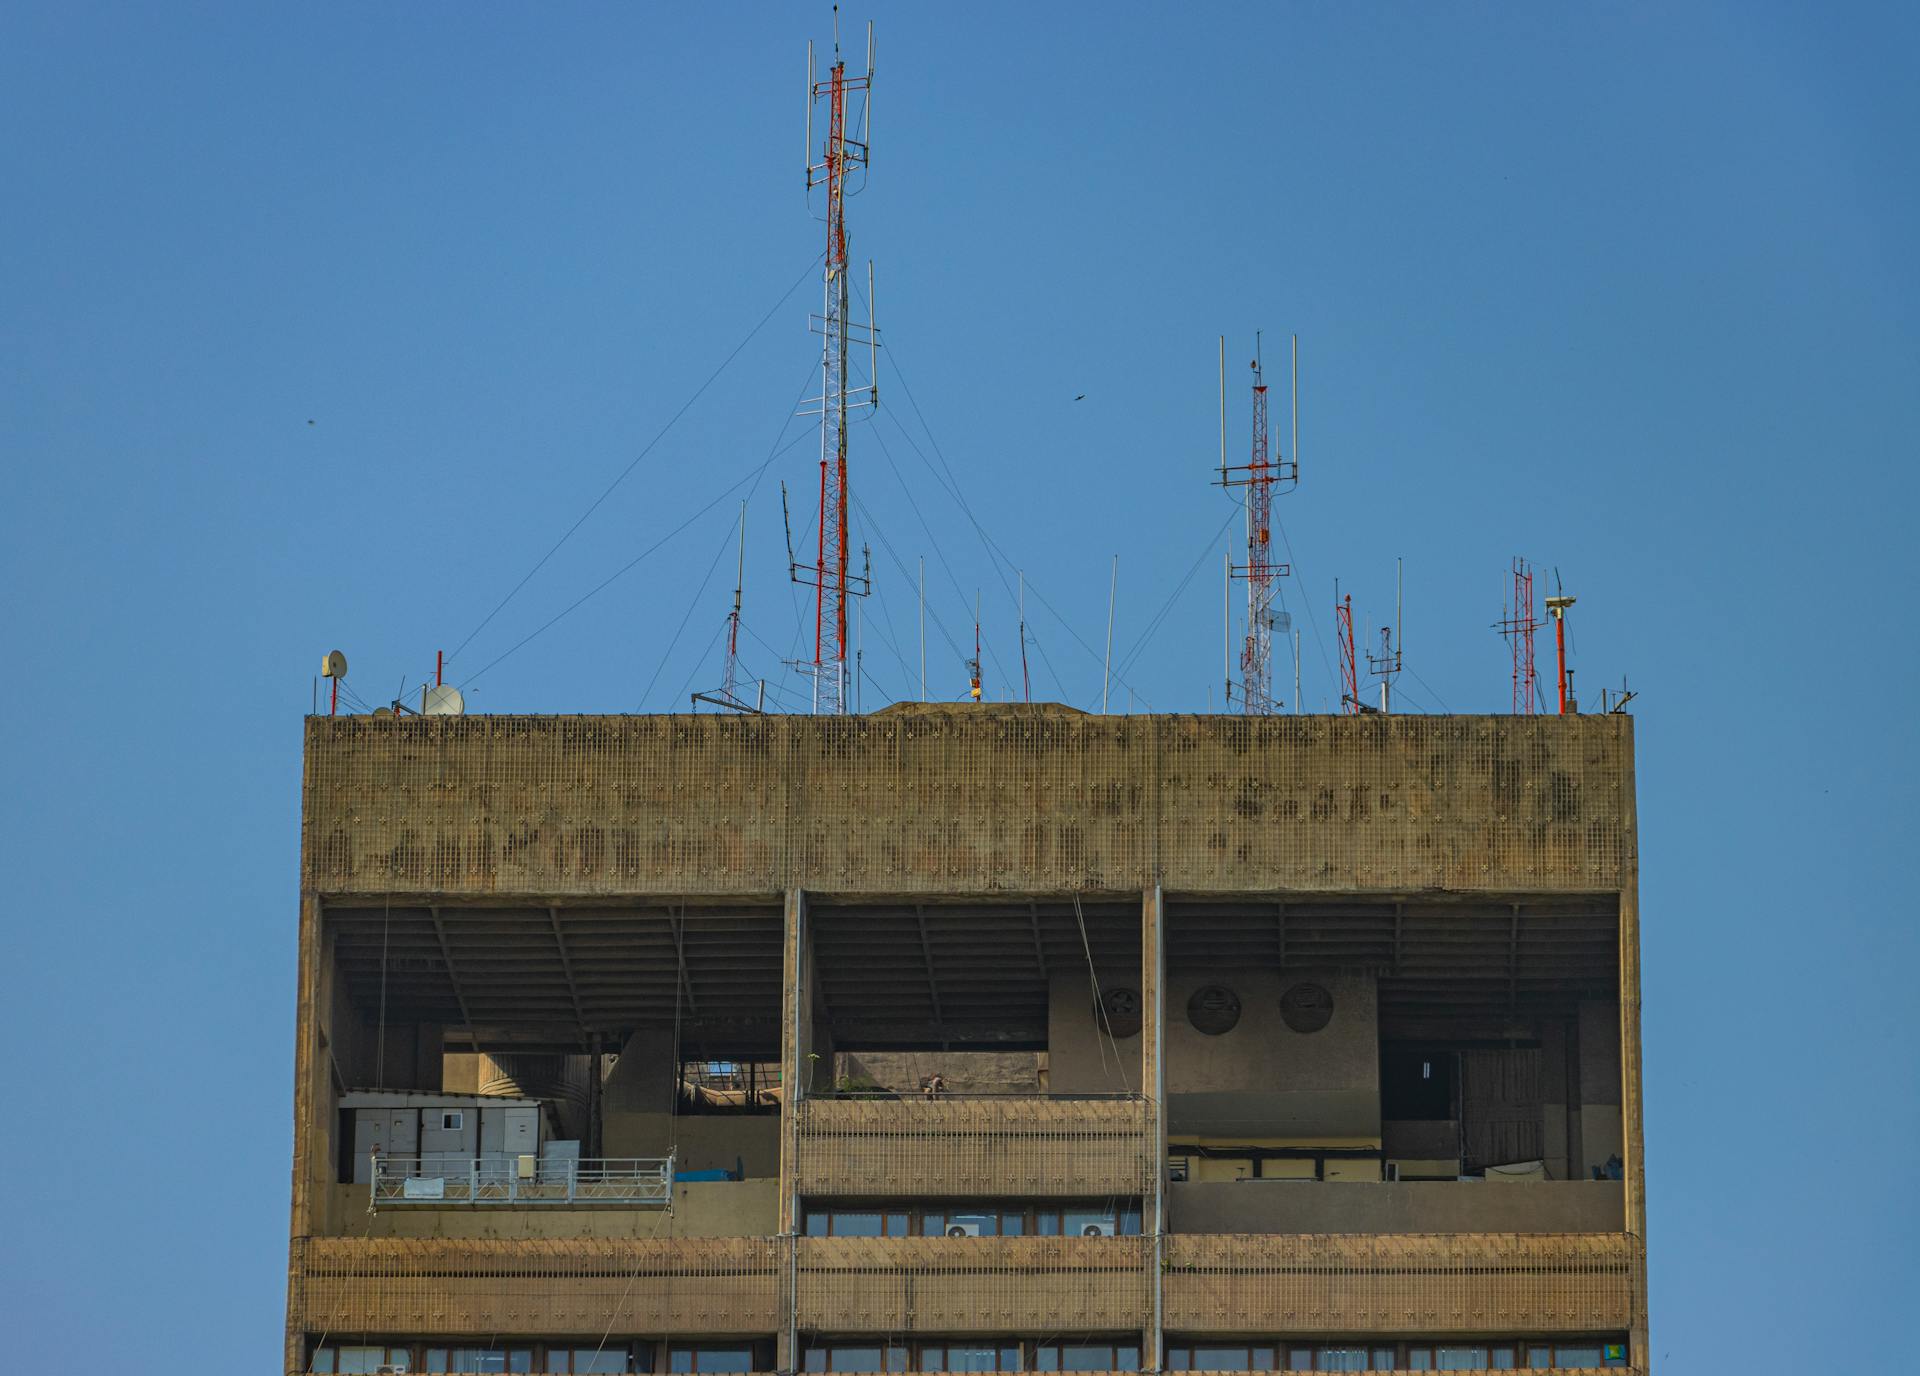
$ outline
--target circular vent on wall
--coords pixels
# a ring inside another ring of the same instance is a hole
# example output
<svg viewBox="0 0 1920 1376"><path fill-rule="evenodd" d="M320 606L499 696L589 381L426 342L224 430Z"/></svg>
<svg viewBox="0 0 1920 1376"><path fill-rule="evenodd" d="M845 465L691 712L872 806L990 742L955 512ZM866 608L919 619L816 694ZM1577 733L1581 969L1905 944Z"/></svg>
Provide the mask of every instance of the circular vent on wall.
<svg viewBox="0 0 1920 1376"><path fill-rule="evenodd" d="M1329 991L1314 983L1299 983L1286 990L1280 1001L1280 1010L1286 1026L1297 1033L1314 1033L1328 1026L1333 1014L1333 1001Z"/></svg>
<svg viewBox="0 0 1920 1376"><path fill-rule="evenodd" d="M1104 989L1095 1011L1096 1025L1110 1031L1112 1038L1121 1039L1139 1035L1142 1025L1141 998L1138 989L1122 986Z"/></svg>
<svg viewBox="0 0 1920 1376"><path fill-rule="evenodd" d="M1242 1009L1241 1001L1233 990L1222 985L1207 985L1196 991L1188 1001L1188 1019L1195 1029L1206 1035L1222 1035L1236 1026L1240 1018Z"/></svg>

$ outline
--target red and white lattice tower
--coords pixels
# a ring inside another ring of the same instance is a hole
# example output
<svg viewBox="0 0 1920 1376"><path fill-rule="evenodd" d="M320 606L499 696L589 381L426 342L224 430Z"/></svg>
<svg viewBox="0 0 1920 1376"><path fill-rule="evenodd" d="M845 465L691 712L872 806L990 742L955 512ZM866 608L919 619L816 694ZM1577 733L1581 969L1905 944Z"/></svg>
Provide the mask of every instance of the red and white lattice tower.
<svg viewBox="0 0 1920 1376"><path fill-rule="evenodd" d="M1502 619L1495 628L1509 641L1512 661L1512 709L1515 714L1532 715L1537 711L1537 676L1535 662L1535 632L1540 624L1535 613L1532 567L1528 561L1516 555L1511 564L1512 585Z"/></svg>
<svg viewBox="0 0 1920 1376"><path fill-rule="evenodd" d="M1280 705L1272 694L1271 657L1277 580L1289 574L1289 565L1273 558L1271 538L1273 498L1297 482L1297 456L1270 457L1268 396L1257 333L1255 358L1252 362L1252 437L1250 462L1244 466L1227 466L1223 449L1220 483L1224 488L1245 487L1247 554L1246 563L1230 565L1230 576L1247 580L1247 627L1240 658L1243 711L1249 714L1270 714ZM1297 438L1297 336L1294 343L1295 408Z"/></svg>
<svg viewBox="0 0 1920 1376"><path fill-rule="evenodd" d="M1355 638L1350 595L1343 598L1336 595L1335 619L1342 684L1342 711L1348 714L1358 714L1363 710L1358 695L1357 666Z"/></svg>
<svg viewBox="0 0 1920 1376"><path fill-rule="evenodd" d="M872 376L871 360L878 343L872 320L871 266L868 295L869 321L864 328L849 321L850 288L845 211L852 176L866 174L873 58L872 28L868 26L867 68L861 76L849 76L839 51L836 10L835 52L827 79L817 79L813 49L808 50L807 190L825 189L824 310L814 323L823 336L821 394L802 411L820 416L820 501L816 564L793 564L794 579L817 588L814 657L800 666L813 680L812 711L836 715L849 711L848 598L868 592L870 577L850 574L848 456L848 407L877 404L877 379ZM867 345L870 375L864 386L854 384L848 371L852 343ZM824 105L826 140L816 155L812 137L815 108ZM858 138L849 131L849 98L859 100Z"/></svg>

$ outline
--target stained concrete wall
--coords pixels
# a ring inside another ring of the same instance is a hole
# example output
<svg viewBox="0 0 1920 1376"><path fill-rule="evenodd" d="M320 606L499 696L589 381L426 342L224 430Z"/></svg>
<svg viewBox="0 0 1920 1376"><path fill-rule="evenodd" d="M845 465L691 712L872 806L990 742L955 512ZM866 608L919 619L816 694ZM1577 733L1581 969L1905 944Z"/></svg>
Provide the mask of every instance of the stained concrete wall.
<svg viewBox="0 0 1920 1376"><path fill-rule="evenodd" d="M1604 1167L1609 1158L1624 1157L1619 1012L1617 1005L1606 1001L1584 1001L1579 1006L1577 1027L1579 1094L1578 1110L1575 1115L1578 1151L1574 1174L1589 1178L1594 1167Z"/></svg>
<svg viewBox="0 0 1920 1376"><path fill-rule="evenodd" d="M1358 1183L1253 1181L1220 1183L1178 1182L1169 1187L1170 1229L1182 1233L1279 1233L1614 1232L1624 1227L1624 1193L1620 1182L1549 1181L1515 1184L1418 1182Z"/></svg>
<svg viewBox="0 0 1920 1376"><path fill-rule="evenodd" d="M302 887L326 895L772 895L794 887L836 894L1139 892L1161 882L1168 892L1604 892L1622 888L1630 863L1631 719L1624 716L1094 717L1051 706L1008 704L985 707L914 706L853 718L766 716L312 718L307 721Z"/></svg>
<svg viewBox="0 0 1920 1376"><path fill-rule="evenodd" d="M392 1207L367 1213L367 1186L330 1184L321 1192L322 1221L316 1232L334 1236L473 1238L672 1237L767 1237L777 1232L777 1180L772 1178L676 1184L672 1210L608 1206L570 1209L549 1206L489 1207Z"/></svg>

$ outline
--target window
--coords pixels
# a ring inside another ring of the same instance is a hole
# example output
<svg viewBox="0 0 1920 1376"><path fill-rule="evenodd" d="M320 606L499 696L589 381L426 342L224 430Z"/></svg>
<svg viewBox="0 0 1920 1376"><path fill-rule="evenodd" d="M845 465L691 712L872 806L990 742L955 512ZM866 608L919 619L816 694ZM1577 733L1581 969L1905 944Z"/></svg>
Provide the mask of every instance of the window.
<svg viewBox="0 0 1920 1376"><path fill-rule="evenodd" d="M873 1373L906 1371L909 1367L906 1348L902 1347L885 1347L877 1344L835 1343L810 1347L805 1356L805 1369L810 1372L854 1373L864 1376Z"/></svg>
<svg viewBox="0 0 1920 1376"><path fill-rule="evenodd" d="M1035 1369L1042 1372L1059 1371L1137 1371L1139 1367L1139 1348L1137 1343L1083 1342L1048 1342L1035 1345Z"/></svg>
<svg viewBox="0 0 1920 1376"><path fill-rule="evenodd" d="M1435 1369L1442 1371L1477 1371L1489 1369L1488 1348L1475 1346L1461 1346L1447 1347L1443 1346L1436 1349Z"/></svg>
<svg viewBox="0 0 1920 1376"><path fill-rule="evenodd" d="M822 1208L806 1211L805 1232L812 1236L857 1237L902 1237L910 1234L910 1216L907 1210L873 1210Z"/></svg>
<svg viewBox="0 0 1920 1376"><path fill-rule="evenodd" d="M921 1344L916 1370L924 1372L971 1373L1004 1371L1016 1372L1024 1369L1019 1343L984 1343L973 1340Z"/></svg>
<svg viewBox="0 0 1920 1376"><path fill-rule="evenodd" d="M377 1373L383 1365L405 1367L410 1363L411 1349L400 1347L353 1345L321 1348L313 1356L312 1370L317 1373L338 1373L342 1376L359 1376L363 1373Z"/></svg>
<svg viewBox="0 0 1920 1376"><path fill-rule="evenodd" d="M457 1373L461 1376L489 1376L493 1373L530 1373L534 1371L532 1346L430 1348L426 1352L425 1370L430 1373Z"/></svg>
<svg viewBox="0 0 1920 1376"><path fill-rule="evenodd" d="M594 1376L619 1376L632 1370L629 1353L623 1343L617 1350L607 1347L571 1348L552 1346L548 1348L544 1370L549 1373L569 1373L574 1376L584 1373Z"/></svg>
<svg viewBox="0 0 1920 1376"><path fill-rule="evenodd" d="M749 1347L713 1345L675 1345L670 1350L669 1372L685 1375L695 1373L747 1373L755 1370L753 1350Z"/></svg>
<svg viewBox="0 0 1920 1376"><path fill-rule="evenodd" d="M464 1127L464 1112L456 1110L442 1111L441 1118L441 1127L443 1131L462 1131Z"/></svg>

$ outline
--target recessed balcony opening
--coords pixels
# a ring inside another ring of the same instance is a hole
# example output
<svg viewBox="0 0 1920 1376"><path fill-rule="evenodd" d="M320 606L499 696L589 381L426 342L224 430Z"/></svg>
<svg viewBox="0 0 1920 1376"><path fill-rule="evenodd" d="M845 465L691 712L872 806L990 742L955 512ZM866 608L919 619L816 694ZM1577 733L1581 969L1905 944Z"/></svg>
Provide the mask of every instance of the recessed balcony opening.
<svg viewBox="0 0 1920 1376"><path fill-rule="evenodd" d="M1176 899L1167 910L1166 1080L1172 1227L1194 1232L1611 1231L1622 1227L1617 901L1613 896L1364 902L1345 897L1292 896L1261 903ZM1512 1183L1558 1186L1524 1195L1483 1190ZM1328 1183L1367 1189L1316 1190Z"/></svg>
<svg viewBox="0 0 1920 1376"><path fill-rule="evenodd" d="M319 1043L315 1161L327 1163L325 1188L316 1191L315 1233L338 1232L375 1211L372 1233L403 1235L413 1228L393 1216L408 1212L582 1211L721 1208L738 1223L711 1222L722 1231L771 1232L778 1146L782 906L771 900L733 903L418 904L329 902L322 915L323 960L313 1026ZM756 1183L768 1199L758 1208L730 1196L723 1206L701 1186ZM548 1236L581 1226L557 1220L513 1227ZM442 1221L454 1234L480 1236L492 1224Z"/></svg>

